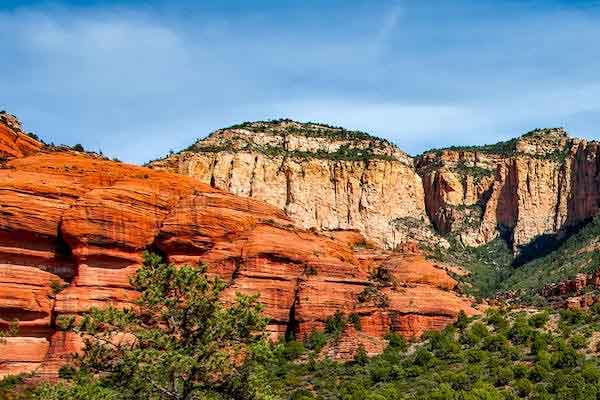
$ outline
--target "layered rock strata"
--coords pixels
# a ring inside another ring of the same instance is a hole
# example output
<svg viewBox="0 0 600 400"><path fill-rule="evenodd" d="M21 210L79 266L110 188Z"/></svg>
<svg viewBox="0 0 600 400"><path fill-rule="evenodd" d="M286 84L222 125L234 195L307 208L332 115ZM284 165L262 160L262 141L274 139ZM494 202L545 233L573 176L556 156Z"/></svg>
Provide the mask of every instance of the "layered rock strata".
<svg viewBox="0 0 600 400"><path fill-rule="evenodd" d="M470 300L454 292L455 281L412 250L404 253L365 248L365 239L357 232L331 231L328 236L298 228L284 212L263 202L225 192L187 177L106 160L76 152L51 152L41 148L40 152L25 157L15 156L5 162L0 172L0 329L8 329L15 319L18 324L18 333L0 344L0 375L35 371L43 378L55 377L58 368L83 345L76 335L56 329L58 316L79 315L93 307L130 307L137 297L128 280L139 266L145 249L159 250L170 262L194 265L207 262L210 272L229 282L222 301L229 302L236 292L258 293L270 320L269 329L274 339L288 333L302 339L314 329L323 329L327 320L338 310L347 315L357 314L361 325L360 337L376 342L392 329L406 336L417 336L430 329L440 329L453 321L460 310L476 314Z"/></svg>
<svg viewBox="0 0 600 400"><path fill-rule="evenodd" d="M194 177L202 182L238 195L262 200L283 210L301 226L320 230L357 229L369 240L392 249L408 239L440 240L429 228L421 179L414 169L412 158L387 141L362 133L311 123L306 124L287 120L247 123L217 131L184 151L150 163L150 167ZM412 230L404 225L412 222Z"/></svg>
<svg viewBox="0 0 600 400"><path fill-rule="evenodd" d="M533 131L519 138L489 146L453 148L425 153L417 162L417 169L423 178L427 211L435 227L442 233L455 232L465 244L475 246L486 243L503 233L512 244L516 254L532 242L547 235L560 234L585 222L597 214L600 196L599 143L569 137L563 129L544 129Z"/></svg>
<svg viewBox="0 0 600 400"><path fill-rule="evenodd" d="M0 161L2 161L12 157L20 157L26 155L32 154L42 148L43 144L24 132L19 121L15 116L4 111L0 111Z"/></svg>
<svg viewBox="0 0 600 400"><path fill-rule="evenodd" d="M562 233L585 222L597 213L600 196L600 181L598 177L598 143L569 137L563 129L538 129L513 140L485 146L458 147L428 151L414 160L389 142L364 134L316 124L280 121L247 123L217 131L183 151L150 163L151 167L193 177L203 182L239 195L263 200L281 209L302 226L319 230L357 229L370 241L391 249L411 239L430 245L448 245L439 235L455 234L465 245L480 246L501 235L512 245L515 255L538 238Z"/></svg>

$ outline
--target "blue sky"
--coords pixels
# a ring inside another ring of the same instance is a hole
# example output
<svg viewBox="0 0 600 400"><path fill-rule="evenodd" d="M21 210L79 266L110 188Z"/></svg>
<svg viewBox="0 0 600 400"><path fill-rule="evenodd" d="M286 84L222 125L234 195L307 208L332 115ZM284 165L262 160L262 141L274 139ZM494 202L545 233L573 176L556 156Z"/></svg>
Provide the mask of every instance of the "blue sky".
<svg viewBox="0 0 600 400"><path fill-rule="evenodd" d="M82 145L129 162L141 163L186 146L215 129L243 121L284 117L324 122L362 130L390 139L411 154L451 144L484 144L508 138L538 127L565 126L573 135L600 139L600 2L590 1L313 1L91 1L39 1L3 0L0 4L0 107L20 116L26 129L37 133L48 142Z"/></svg>

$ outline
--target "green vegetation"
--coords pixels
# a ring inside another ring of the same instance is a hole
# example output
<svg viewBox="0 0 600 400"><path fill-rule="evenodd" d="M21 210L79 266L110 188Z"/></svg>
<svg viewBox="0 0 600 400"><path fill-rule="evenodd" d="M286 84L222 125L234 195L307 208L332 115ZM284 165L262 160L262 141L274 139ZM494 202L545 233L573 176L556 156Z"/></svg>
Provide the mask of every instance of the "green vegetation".
<svg viewBox="0 0 600 400"><path fill-rule="evenodd" d="M539 399L586 400L600 398L600 362L595 348L600 328L600 305L592 307L589 311L571 310L526 312L518 310L488 309L483 317L469 318L461 312L455 324L439 332L428 332L420 341L409 344L394 332L387 335L388 345L381 355L369 358L364 347L358 347L353 360L343 363L330 360L320 354L326 345L337 342L348 323L360 330L360 322L356 315L337 312L327 319L324 332L314 331L302 342L290 337L278 343L268 343L264 333L266 323L255 297L238 296L230 308L223 307L218 299L226 285L217 279L208 279L205 270L164 264L157 256L146 254L144 264L131 283L142 292L137 307L129 310L93 310L76 323L73 319L66 327L84 335L85 349L72 364L60 370L60 383L28 385L25 374L0 380L0 399L65 400L85 399L94 400L166 399L253 400L327 400L331 399L356 400L486 400Z"/></svg>
<svg viewBox="0 0 600 400"><path fill-rule="evenodd" d="M521 249L521 255L515 259L506 241L499 237L487 244L479 247L470 247L462 245L459 239L451 235L447 237L451 245L450 249L436 248L425 249L433 259L461 266L471 274L467 276L456 276L460 283L459 287L465 292L478 298L493 297L499 293L516 292L523 303L544 304L545 300L540 297L541 290L547 285L572 279L579 273L592 274L600 265L600 215L582 226L566 233L562 240L553 235L547 235L536 239L528 246ZM468 226L468 217L462 224Z"/></svg>
<svg viewBox="0 0 600 400"><path fill-rule="evenodd" d="M348 145L342 145L336 151L330 152L323 150L311 151L289 150L279 146L261 145L252 144L248 143L242 147L236 149L230 144L215 146L203 146L199 147L194 144L185 150L186 151L213 153L230 152L257 152L270 157L284 157L302 159L322 159L352 161L363 161L375 159L392 161L397 159L395 157L384 154L375 153L372 148L361 149L352 147Z"/></svg>
<svg viewBox="0 0 600 400"><path fill-rule="evenodd" d="M567 135L563 128L536 128L522 135L523 138L539 137L543 138L550 135L567 137Z"/></svg>
<svg viewBox="0 0 600 400"><path fill-rule="evenodd" d="M471 176L475 184L476 184L483 178L489 177L495 175L495 170L491 169L483 168L478 166L472 165L467 165L465 160L458 162L452 171L458 175L462 178L462 184L465 185L467 176Z"/></svg>
<svg viewBox="0 0 600 400"><path fill-rule="evenodd" d="M493 297L500 289L502 284L510 275L513 271L512 263L513 259L512 252L504 240L500 238L495 239L489 243L478 247L468 247L461 244L458 239L452 236L448 238L451 245L450 249L436 248L431 249L426 249L432 258L440 261L458 265L462 267L469 272L469 276L456 276L459 282L459 288L464 292L478 298Z"/></svg>
<svg viewBox="0 0 600 400"><path fill-rule="evenodd" d="M568 137L564 130L557 128L538 128L524 134L519 138L514 138L506 141L502 141L494 144L465 146L452 146L444 148L428 150L427 153L433 153L440 155L442 151L448 150L453 151L480 152L478 153L493 154L503 156L512 156L520 154L517 150L517 142L524 139L544 142L550 145L558 144L559 136L563 138ZM568 155L571 144L567 141L563 148L560 148L545 154L523 154L537 159L552 160L560 163L564 161ZM476 175L478 171L473 171Z"/></svg>
<svg viewBox="0 0 600 400"><path fill-rule="evenodd" d="M32 132L27 132L26 135L35 140L44 143L39 137L38 135Z"/></svg>
<svg viewBox="0 0 600 400"><path fill-rule="evenodd" d="M358 298L359 303L371 303L377 307L384 308L389 305L389 300L387 296L375 286L367 286L364 290L359 293Z"/></svg>
<svg viewBox="0 0 600 400"><path fill-rule="evenodd" d="M68 287L68 284L63 285L60 281L56 280L51 280L49 285L51 289L54 294L58 294L59 293L67 287Z"/></svg>
<svg viewBox="0 0 600 400"><path fill-rule="evenodd" d="M236 296L234 303L227 307L221 304L219 297L226 285L222 281L207 277L205 268L179 267L161 262L158 256L146 253L143 266L132 280L133 287L142 292L136 308L121 310L111 307L101 310L93 309L76 324L73 318L59 326L63 329L71 329L83 336L85 346L83 354L76 357L73 364L62 369L60 374L66 381L57 385L41 384L24 398L45 399L171 399L175 400L202 399L265 399L270 397L270 386L263 380L265 360L272 352L264 330L268 321L261 316L262 307L257 301L257 296Z"/></svg>
<svg viewBox="0 0 600 400"><path fill-rule="evenodd" d="M292 135L316 138L324 138L333 141L338 140L348 141L332 152L321 149L313 151L289 150L283 146L261 145L247 141L241 134L213 145L203 145L200 140L183 151L214 153L246 151L262 153L270 157L285 157L301 159L321 159L355 161L364 161L373 159L390 160L396 160L396 158L377 150L383 150L393 145L387 140L374 137L364 132L358 131L350 131L343 128L314 123L300 123L286 119L269 121L245 122L215 132L213 135L220 132L241 129L284 137Z"/></svg>
<svg viewBox="0 0 600 400"><path fill-rule="evenodd" d="M390 222L391 225L399 229L430 229L425 225L425 221L421 219L410 216L403 217L399 217Z"/></svg>
<svg viewBox="0 0 600 400"><path fill-rule="evenodd" d="M539 159L546 160L550 160L559 163L563 163L566 159L569 153L571 146L568 142L562 149L557 149L551 152L544 154L537 154L533 155L534 158Z"/></svg>
<svg viewBox="0 0 600 400"><path fill-rule="evenodd" d="M292 359L285 355L298 352L285 349L298 349L298 342L292 341L283 344L269 368L273 390L283 399L413 400L448 399L456 400L497 399L597 399L600 394L600 362L595 353L587 348L592 332L600 330L600 315L594 311L586 312L562 310L560 314L544 312L530 313L492 309L482 318L471 320L463 314L454 325L438 333L427 333L422 341L408 347L403 339L393 333L388 336L389 344L383 354L370 359L365 356L364 348L358 350L353 361L346 364L317 359L313 351L304 346L302 355ZM558 320L558 324L551 324L550 320Z"/></svg>
<svg viewBox="0 0 600 400"><path fill-rule="evenodd" d="M433 152L439 155L442 151L446 150L455 151L464 151L477 152L489 154L505 155L506 156L514 155L516 152L516 144L518 139L514 138L506 141L502 141L494 144L483 145L477 146L478 145L468 146L452 146L444 148L436 149L429 150L428 153Z"/></svg>
<svg viewBox="0 0 600 400"><path fill-rule="evenodd" d="M590 222L570 237L555 250L544 256L535 259L515 269L504 281L500 287L504 290L522 290L531 295L547 284L559 282L572 278L578 273L592 273L600 264L600 217L596 217Z"/></svg>
<svg viewBox="0 0 600 400"><path fill-rule="evenodd" d="M228 127L222 130L244 129L254 132L268 132L283 135L300 135L308 137L350 140L370 140L379 141L388 145L392 144L387 140L375 137L365 132L356 130L348 130L342 127L338 127L316 122L309 122L303 123L284 118L280 119L263 121L245 122Z"/></svg>

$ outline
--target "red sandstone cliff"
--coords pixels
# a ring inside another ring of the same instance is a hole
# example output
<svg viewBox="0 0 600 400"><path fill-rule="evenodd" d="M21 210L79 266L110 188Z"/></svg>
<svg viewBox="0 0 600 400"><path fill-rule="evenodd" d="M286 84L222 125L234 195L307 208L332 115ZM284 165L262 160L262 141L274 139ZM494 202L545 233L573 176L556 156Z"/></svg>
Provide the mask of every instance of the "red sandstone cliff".
<svg viewBox="0 0 600 400"><path fill-rule="evenodd" d="M23 132L21 125L17 118L15 116L2 111L0 114L0 159L6 159L14 157L20 157L35 153L44 145Z"/></svg>
<svg viewBox="0 0 600 400"><path fill-rule="evenodd" d="M217 131L183 151L150 163L151 168L176 172L239 195L260 199L285 211L298 225L323 231L339 229L359 229L368 240L392 248L412 238L432 245L448 245L442 235L453 233L466 245L477 246L487 243L502 233L512 243L515 254L540 235L554 235L582 223L597 213L600 199L599 144L569 137L563 129L535 130L518 138L492 145L430 151L413 159L388 142L365 134L349 132L339 128L283 120L279 121L247 123Z"/></svg>
<svg viewBox="0 0 600 400"><path fill-rule="evenodd" d="M546 129L533 131L519 138L493 145L467 148L453 148L425 153L417 162L417 169L423 178L427 211L434 225L442 233L453 232L459 235L465 244L476 246L490 241L500 233L499 227L505 230L513 244L515 253L540 235L551 235L558 234L589 219L597 214L600 197L600 147L598 143L569 137L563 129Z"/></svg>
<svg viewBox="0 0 600 400"><path fill-rule="evenodd" d="M152 168L194 177L202 182L238 195L262 200L283 210L300 226L322 230L355 229L360 231L367 239L391 249L408 240L423 240L429 242L446 242L431 231L425 208L422 182L413 165L413 159L389 142L366 134L314 123L301 123L289 120L246 123L217 131L183 151L149 163Z"/></svg>
<svg viewBox="0 0 600 400"><path fill-rule="evenodd" d="M106 160L76 152L51 152L36 142L30 146L13 145L5 154L6 161L0 169L0 328L6 328L14 318L19 321L19 334L0 344L0 375L36 370L43 377L53 377L69 355L80 348L81 342L75 334L56 331L56 318L61 315L78 315L93 306L130 306L136 297L127 280L140 264L143 249L153 248L162 252L171 262L195 264L207 262L210 273L217 274L230 283L223 300L227 301L236 291L260 294L271 322L268 328L275 338L291 330L301 339L314 328L321 329L327 318L339 310L358 314L362 328L359 334L348 331L337 348L328 349L332 357L345 357L353 351L342 343L373 343L372 352L381 348L381 338L389 329L411 336L443 327L454 320L459 310L476 313L468 299L458 296L453 290L456 283L413 249L399 253L371 249L353 250L355 244L365 240L355 232L331 233L331 237L297 228L284 212L259 201L226 193L190 178ZM20 143L12 139L18 132L5 124L0 124L0 143Z"/></svg>

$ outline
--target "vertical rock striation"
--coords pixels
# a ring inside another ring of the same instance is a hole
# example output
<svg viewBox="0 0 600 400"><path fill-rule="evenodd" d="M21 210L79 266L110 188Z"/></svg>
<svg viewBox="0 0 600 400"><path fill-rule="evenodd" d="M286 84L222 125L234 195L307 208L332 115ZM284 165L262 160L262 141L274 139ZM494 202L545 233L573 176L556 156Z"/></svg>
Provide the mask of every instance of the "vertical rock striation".
<svg viewBox="0 0 600 400"><path fill-rule="evenodd" d="M598 144L579 139L570 138L563 129L544 129L530 132L517 139L488 146L456 148L427 152L417 160L417 169L423 178L427 210L432 222L441 233L455 232L465 244L475 246L489 242L498 235L504 233L513 246L516 255L525 247L543 236L559 235L587 221L597 213L600 190L598 170Z"/></svg>
<svg viewBox="0 0 600 400"><path fill-rule="evenodd" d="M42 379L53 379L72 353L81 349L81 339L73 333L61 331L58 321L61 316L78 316L93 307L132 307L138 295L129 284L129 279L140 266L144 249L156 249L172 263L195 265L207 263L209 272L228 282L221 301L228 304L237 292L259 294L270 322L268 329L275 340L288 332L302 339L314 329L323 329L327 320L339 310L347 315L356 314L363 329L358 335L348 331L345 341L350 346L337 352L342 357L348 353L352 343L373 342L372 351L380 351L384 334L393 329L406 336L417 336L430 329L439 329L454 321L460 309L475 315L470 299L460 296L454 289L455 282L442 271L414 252L404 253L364 247L365 239L356 231L332 231L325 235L298 227L283 211L258 200L236 196L187 177L106 160L80 152L42 150L33 155L11 157L0 168L0 329L7 329L16 319L19 333L0 344L0 375L36 371Z"/></svg>
<svg viewBox="0 0 600 400"><path fill-rule="evenodd" d="M415 172L412 159L389 142L365 134L313 123L304 124L288 120L247 123L214 132L207 138L197 142L187 150L150 163L151 167L194 177L200 181L235 194L264 201L281 209L302 226L322 230L357 229L368 239L391 249L409 238L406 221L417 221L410 235L419 239L436 237L430 230L425 208L423 187L420 176Z"/></svg>

